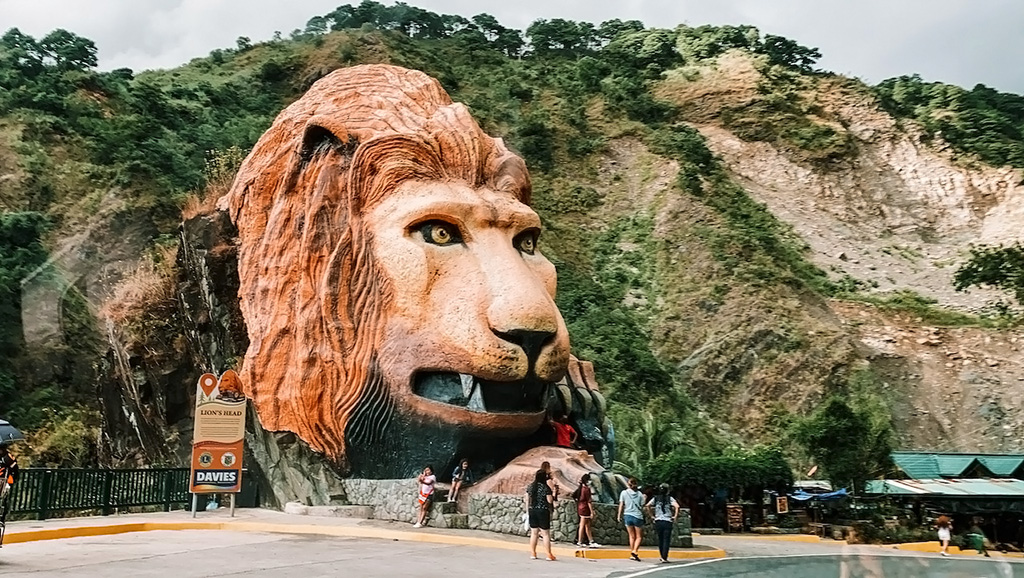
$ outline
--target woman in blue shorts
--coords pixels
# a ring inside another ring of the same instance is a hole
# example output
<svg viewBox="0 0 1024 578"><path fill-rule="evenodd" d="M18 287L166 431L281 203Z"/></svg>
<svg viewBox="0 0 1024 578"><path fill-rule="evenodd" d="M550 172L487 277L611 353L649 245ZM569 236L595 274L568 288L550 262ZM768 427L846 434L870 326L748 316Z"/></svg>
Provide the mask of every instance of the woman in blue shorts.
<svg viewBox="0 0 1024 578"><path fill-rule="evenodd" d="M628 534L632 560L640 561L638 552L642 538L644 518L643 507L645 501L644 496L637 488L638 484L636 478L629 478L628 483L628 488L620 493L617 520L621 522L624 521Z"/></svg>

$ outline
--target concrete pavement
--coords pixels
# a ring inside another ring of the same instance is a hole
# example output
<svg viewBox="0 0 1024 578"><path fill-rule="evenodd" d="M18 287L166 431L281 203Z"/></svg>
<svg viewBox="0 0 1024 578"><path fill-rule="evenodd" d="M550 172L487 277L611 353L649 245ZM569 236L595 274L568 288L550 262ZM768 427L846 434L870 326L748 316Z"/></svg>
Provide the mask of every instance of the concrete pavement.
<svg viewBox="0 0 1024 578"><path fill-rule="evenodd" d="M420 542L252 532L186 530L181 531L154 531L14 544L0 549L0 576L7 578L90 578L127 577L219 578L241 576L248 578L309 578L347 576L366 578L409 576L420 578L450 578L461 575L518 576L599 578L616 571L625 572L642 565L624 560L594 561L566 556L554 562L528 559L528 552Z"/></svg>
<svg viewBox="0 0 1024 578"><path fill-rule="evenodd" d="M658 566L630 572L616 573L610 575L617 578L727 578L745 577L772 578L914 578L918 577L939 578L1011 578L1024 577L1024 564L1003 559L963 558L928 556L876 548L873 553L791 555L742 557L732 557Z"/></svg>

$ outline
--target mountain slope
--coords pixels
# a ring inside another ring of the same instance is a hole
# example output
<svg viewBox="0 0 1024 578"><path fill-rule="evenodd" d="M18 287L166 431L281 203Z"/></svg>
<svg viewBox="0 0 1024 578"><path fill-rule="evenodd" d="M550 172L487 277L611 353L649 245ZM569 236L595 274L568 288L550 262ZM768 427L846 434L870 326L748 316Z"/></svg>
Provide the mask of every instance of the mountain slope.
<svg viewBox="0 0 1024 578"><path fill-rule="evenodd" d="M22 342L3 369L37 391L51 384L76 394L75 403L104 415L104 462L170 461L190 428L187 395L197 372L190 359L212 359L188 340L191 321L173 290L182 271L172 264L180 206L191 216L209 209L239 160L282 107L335 67L383 61L423 70L439 79L455 100L466 103L485 130L504 138L531 165L536 207L545 224L542 249L559 266L559 304L569 325L575 354L595 362L634 469L650 459L635 421L645 413L678 427L692 446L678 451L713 452L734 444L787 443L793 460L804 459L790 426L834 394L865 413L879 427L894 425L901 446L1020 451L1022 415L1013 374L1024 360L1013 318L988 313L992 292L955 293L950 281L969 244L1020 240L1024 201L1020 169L991 167L971 156L972 140L949 145L908 114L895 118L871 86L812 70L814 51L748 27L644 29L638 23L542 21L529 29L530 51L514 41L519 34L484 18L370 15L339 9L286 39L222 50L170 71L96 73L89 64L52 64L38 42L8 32L0 49L1 83L21 83L0 102L0 201L5 211L40 211L53 222L46 239L60 288L50 316L80 295L89 308L88 340L77 339L59 323L47 346ZM0 410L30 407L33 396L0 391ZM41 377L23 369L34 358L65 369ZM11 56L16 49L39 55L37 67ZM47 433L57 421L40 417L28 426ZM104 362L94 364L97 344L106 342ZM98 384L102 406L81 382ZM68 368L92 365L72 379Z"/></svg>

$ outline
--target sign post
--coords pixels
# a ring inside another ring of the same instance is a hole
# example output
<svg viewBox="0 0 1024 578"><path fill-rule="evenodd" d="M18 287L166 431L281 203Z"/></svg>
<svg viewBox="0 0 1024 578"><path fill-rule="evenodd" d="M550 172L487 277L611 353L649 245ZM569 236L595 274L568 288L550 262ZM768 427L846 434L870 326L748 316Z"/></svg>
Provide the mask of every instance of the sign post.
<svg viewBox="0 0 1024 578"><path fill-rule="evenodd" d="M786 496L780 496L776 498L777 514L785 514L789 512L789 508L788 499Z"/></svg>
<svg viewBox="0 0 1024 578"><path fill-rule="evenodd" d="M218 380L215 375L207 373L200 377L197 385L194 430L190 477L190 491L193 495L191 515L196 516L199 494L216 493L227 493L231 495L231 515L234 516L235 493L240 492L244 443L246 399L241 390L241 383L234 370L227 370Z"/></svg>

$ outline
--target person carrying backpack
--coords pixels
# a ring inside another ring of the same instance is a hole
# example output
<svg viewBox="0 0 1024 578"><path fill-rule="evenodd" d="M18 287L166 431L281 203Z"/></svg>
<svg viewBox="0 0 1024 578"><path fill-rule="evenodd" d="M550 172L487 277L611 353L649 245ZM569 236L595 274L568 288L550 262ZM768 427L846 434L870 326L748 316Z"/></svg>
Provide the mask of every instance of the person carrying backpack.
<svg viewBox="0 0 1024 578"><path fill-rule="evenodd" d="M661 484L658 489L658 494L647 503L647 508L654 519L655 530L658 536L659 550L662 563L667 563L673 527L680 510L679 504L669 493L669 484Z"/></svg>

